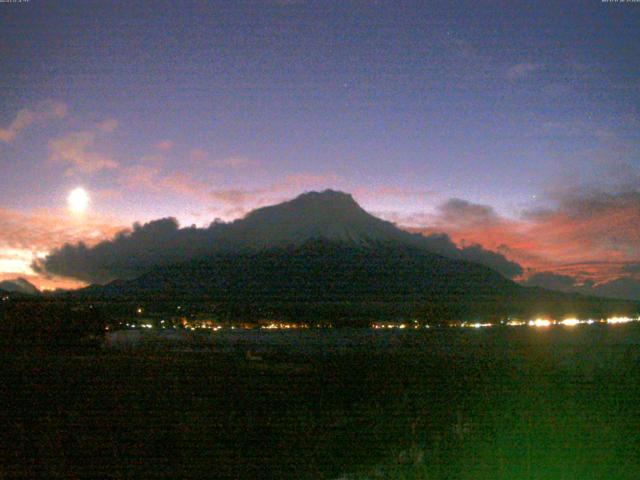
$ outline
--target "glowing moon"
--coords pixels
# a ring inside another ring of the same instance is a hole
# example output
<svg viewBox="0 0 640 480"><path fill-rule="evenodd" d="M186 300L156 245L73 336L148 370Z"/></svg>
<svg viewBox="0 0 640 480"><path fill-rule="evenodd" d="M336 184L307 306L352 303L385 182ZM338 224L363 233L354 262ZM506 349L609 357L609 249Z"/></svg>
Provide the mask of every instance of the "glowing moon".
<svg viewBox="0 0 640 480"><path fill-rule="evenodd" d="M68 206L71 212L79 214L85 212L88 206L89 202L89 195L84 189L79 187L71 191L67 199Z"/></svg>

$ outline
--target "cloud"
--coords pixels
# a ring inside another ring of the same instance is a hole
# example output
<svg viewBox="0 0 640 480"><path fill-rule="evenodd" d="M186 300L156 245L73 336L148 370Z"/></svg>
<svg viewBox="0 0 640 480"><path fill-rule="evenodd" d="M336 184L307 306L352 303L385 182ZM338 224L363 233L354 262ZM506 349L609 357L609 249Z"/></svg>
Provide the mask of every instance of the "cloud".
<svg viewBox="0 0 640 480"><path fill-rule="evenodd" d="M590 287L591 291L598 296L635 300L640 300L640 280L630 277L622 277Z"/></svg>
<svg viewBox="0 0 640 480"><path fill-rule="evenodd" d="M0 274L9 274L9 276L24 275L32 273L30 265L35 256L34 252L27 249L17 248L12 248L5 245L0 247Z"/></svg>
<svg viewBox="0 0 640 480"><path fill-rule="evenodd" d="M160 189L164 189L180 195L196 197L205 200L209 200L208 190L210 185L196 180L190 176L181 172L174 172L160 178L158 185Z"/></svg>
<svg viewBox="0 0 640 480"><path fill-rule="evenodd" d="M421 233L428 238L438 235L444 235L454 247L459 249L465 259L492 267L509 278L517 277L525 273L521 264L523 257L514 255L511 246L519 243L515 240L517 227L512 221L500 217L492 207L467 201L457 198L452 198L439 205L432 214L410 215L406 217L398 216L395 221L401 225L406 225L409 231Z"/></svg>
<svg viewBox="0 0 640 480"><path fill-rule="evenodd" d="M485 249L479 244L464 246L460 249L463 258L468 261L481 264L492 268L508 278L514 278L523 274L524 270L520 264L509 259L503 254Z"/></svg>
<svg viewBox="0 0 640 480"><path fill-rule="evenodd" d="M551 202L547 207L529 210L514 218L506 218L499 215L489 206L452 198L442 204L430 215L397 217L396 222L412 226L409 230L429 235L436 233L446 233L452 241L463 248L467 245L480 245L483 249L500 253L509 260L527 268L522 276L530 278L532 282L542 282L551 288L584 284L589 281L594 284L589 293L605 292L608 296L614 280L638 273L640 261L640 196L636 177L627 174L627 180L619 188L606 191L594 187L568 188L553 193L547 198ZM537 273L546 272L542 277L532 276Z"/></svg>
<svg viewBox="0 0 640 480"><path fill-rule="evenodd" d="M538 71L543 68L543 65L539 63L523 62L512 65L506 71L505 75L508 80L518 80L526 77L530 74Z"/></svg>
<svg viewBox="0 0 640 480"><path fill-rule="evenodd" d="M146 188L154 190L158 188L157 182L156 181L160 171L158 167L142 164L135 164L122 169L121 176L122 185L133 190Z"/></svg>
<svg viewBox="0 0 640 480"><path fill-rule="evenodd" d="M558 274L553 272L539 272L531 276L522 283L526 286L532 286L567 292L572 292L603 297L634 300L640 300L640 279L630 276L625 276L598 283L588 280L581 283L578 278L567 275Z"/></svg>
<svg viewBox="0 0 640 480"><path fill-rule="evenodd" d="M189 151L189 159L200 164L204 163L208 166L215 168L225 168L236 169L259 166L260 162L256 160L240 156L234 156L222 159L213 160L207 151L200 148L194 148Z"/></svg>
<svg viewBox="0 0 640 480"><path fill-rule="evenodd" d="M121 185L132 191L144 190L153 193L178 195L182 197L198 200L206 211L215 217L231 220L239 218L256 208L284 201L303 191L322 190L335 186L342 179L334 173L314 174L304 172L288 175L269 185L252 188L216 188L217 176L211 175L205 180L197 179L190 175L181 171L169 171L161 166L163 162L144 156L140 163L120 168L119 175ZM223 161L227 165L249 165L253 160L234 158Z"/></svg>
<svg viewBox="0 0 640 480"><path fill-rule="evenodd" d="M210 194L213 199L227 204L231 204L235 206L245 205L250 202L255 204L258 197L265 190L253 190L231 189L212 191Z"/></svg>
<svg viewBox="0 0 640 480"><path fill-rule="evenodd" d="M206 229L178 229L177 221L172 218L165 218L142 225L136 223L132 230L120 230L113 239L100 242L91 247L83 242L75 243L67 243L63 246L54 250L45 259L36 259L32 266L35 271L42 274L51 273L61 276L75 278L89 283L104 282L118 278L132 278L159 264L166 264L188 259L205 252L210 243L202 240L206 235Z"/></svg>
<svg viewBox="0 0 640 480"><path fill-rule="evenodd" d="M514 278L523 274L524 270L519 264L506 258L503 254L485 249L480 244L464 245L460 246L453 242L451 238L445 233L432 233L424 235L425 245L427 249L435 253L452 258L461 259L487 266L495 270L508 278Z"/></svg>
<svg viewBox="0 0 640 480"><path fill-rule="evenodd" d="M93 130L88 130L70 133L60 138L49 141L49 160L53 162L63 164L67 166L66 174L80 173L89 174L109 169L115 169L119 166L117 162L108 156L96 151L95 152L96 141L101 133L112 133L118 126L118 122L112 119L108 119L98 124Z"/></svg>
<svg viewBox="0 0 640 480"><path fill-rule="evenodd" d="M98 239L111 235L122 228L122 224L116 219L95 214L86 217L81 220L68 214L67 210L43 209L26 213L14 210L0 208L0 247L4 252L8 249L25 250L36 253L46 252L53 245L82 239L89 243L93 243Z"/></svg>
<svg viewBox="0 0 640 480"><path fill-rule="evenodd" d="M0 209L0 279L8 279L18 277L24 277L35 283L40 287L45 286L49 287L60 286L70 287L80 285L77 281L61 281L53 278L37 277L31 267L33 261L46 255L54 245L60 245L81 240L88 245L92 245L105 238L110 238L117 232L123 230L123 225L115 219L101 216L95 214L80 221L76 218L68 215L66 211L47 209L27 213L6 209Z"/></svg>
<svg viewBox="0 0 640 480"><path fill-rule="evenodd" d="M189 158L194 161L201 162L207 160L208 156L208 153L204 150L200 148L195 148L190 150L189 154Z"/></svg>
<svg viewBox="0 0 640 480"><path fill-rule="evenodd" d="M230 168L234 169L250 167L254 167L259 165L258 161L247 158L241 157L230 157L225 159L219 160L215 160L209 163L211 166L221 168Z"/></svg>
<svg viewBox="0 0 640 480"><path fill-rule="evenodd" d="M32 109L23 109L19 110L14 119L8 126L0 129L0 140L8 143L12 142L19 133L24 129L34 124L54 119L60 119L65 117L67 113L67 106L63 103L59 102L47 101Z"/></svg>
<svg viewBox="0 0 640 480"><path fill-rule="evenodd" d="M149 192L160 193L169 193L186 197L195 198L208 203L211 199L209 193L209 186L203 182L199 181L184 173L180 172L165 173L158 165L157 161L155 165L137 164L121 169L121 181L122 185L131 190L136 191L143 189Z"/></svg>
<svg viewBox="0 0 640 480"><path fill-rule="evenodd" d="M91 246L83 242L67 242L62 247L55 249L44 258L35 259L31 267L40 274L50 274L78 279L90 283L104 283L117 278L133 278L147 271L153 267L187 260L210 253L219 230L215 228L178 228L178 222L173 218L164 218L141 225L135 223L132 229L121 229L114 237Z"/></svg>
<svg viewBox="0 0 640 480"><path fill-rule="evenodd" d="M162 140L157 143L156 142L155 148L158 150L166 152L172 149L174 145L174 142L170 140L164 139L166 140Z"/></svg>
<svg viewBox="0 0 640 480"><path fill-rule="evenodd" d="M630 263L632 264L625 265L622 270L626 273L629 273L640 274L640 263Z"/></svg>
<svg viewBox="0 0 640 480"><path fill-rule="evenodd" d="M500 220L493 208L487 205L476 204L457 198L451 198L439 207L440 217L440 221L448 225L456 225L470 227L493 225L500 223Z"/></svg>
<svg viewBox="0 0 640 480"><path fill-rule="evenodd" d="M526 286L547 288L548 289L562 291L574 291L577 287L577 283L576 278L569 276L546 271L544 272L539 272L532 275L523 282L522 283Z"/></svg>
<svg viewBox="0 0 640 480"><path fill-rule="evenodd" d="M112 118L108 118L101 122L96 125L96 128L100 131L107 133L111 133L115 131L118 127L120 123L116 120Z"/></svg>
<svg viewBox="0 0 640 480"><path fill-rule="evenodd" d="M582 262L605 259L620 262L632 262L640 260L640 231L637 227L640 221L640 190L628 190L611 193L594 190L585 192L576 191L564 194L555 208L534 210L525 213L523 220L529 222L529 233L537 237L538 248L546 250L547 254L564 259L564 262Z"/></svg>

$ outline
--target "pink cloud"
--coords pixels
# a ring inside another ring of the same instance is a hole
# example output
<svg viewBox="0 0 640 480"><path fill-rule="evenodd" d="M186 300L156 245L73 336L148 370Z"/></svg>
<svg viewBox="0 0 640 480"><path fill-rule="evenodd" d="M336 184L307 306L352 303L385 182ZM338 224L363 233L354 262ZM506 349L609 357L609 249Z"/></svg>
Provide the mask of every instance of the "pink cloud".
<svg viewBox="0 0 640 480"><path fill-rule="evenodd" d="M194 161L199 162L205 161L208 157L208 153L204 150L199 148L195 148L189 151L189 158Z"/></svg>
<svg viewBox="0 0 640 480"><path fill-rule="evenodd" d="M118 232L126 228L124 224L115 219L94 214L81 220L69 215L66 211L47 209L27 213L6 209L0 209L0 279L9 279L23 276L40 288L67 288L80 286L80 282L56 278L46 278L35 274L31 268L31 263L56 247L68 243L75 243L81 241L88 245L93 245L104 239L111 238Z"/></svg>
<svg viewBox="0 0 640 480"><path fill-rule="evenodd" d="M189 175L181 172L164 173L158 166L141 164L137 164L122 170L121 180L124 186L131 190L144 190L157 193L169 193L186 197L195 198L205 202L210 201L209 186L202 182L195 179Z"/></svg>
<svg viewBox="0 0 640 480"><path fill-rule="evenodd" d="M116 120L112 118L109 118L97 124L96 128L101 131L107 133L111 133L115 131L118 127L120 123Z"/></svg>
<svg viewBox="0 0 640 480"><path fill-rule="evenodd" d="M579 281L590 280L601 282L614 279L623 274L624 266L640 260L640 204L640 198L637 192L630 191L614 194L593 193L580 196L566 196L561 198L557 206L551 209L528 212L520 218L510 219L499 216L489 206L475 204L459 200L445 202L434 215L423 219L425 226L410 229L427 234L444 231L458 244L481 244L484 248L502 253L508 258L519 263L533 272L548 271L575 276Z"/></svg>
<svg viewBox="0 0 640 480"><path fill-rule="evenodd" d="M220 159L212 159L210 154L206 150L199 148L194 148L189 151L189 159L194 162L216 168L225 168L236 169L259 166L260 162L256 160L240 156L236 156Z"/></svg>
<svg viewBox="0 0 640 480"><path fill-rule="evenodd" d="M100 134L109 133L113 132L118 126L117 121L112 119L108 119L96 125L95 129L76 132L72 132L60 138L49 141L49 160L55 163L63 164L67 166L66 174L80 173L89 174L104 170L117 169L119 164L107 155L96 151L96 142Z"/></svg>
<svg viewBox="0 0 640 480"><path fill-rule="evenodd" d="M158 142L155 146L156 149L162 151L168 151L172 149L174 145L174 142L170 140L165 139Z"/></svg>
<svg viewBox="0 0 640 480"><path fill-rule="evenodd" d="M27 108L19 110L14 119L8 126L0 129L0 140L8 143L14 140L17 135L23 130L33 124L51 120L64 118L67 113L67 106L63 103L59 102L47 101L34 108Z"/></svg>
<svg viewBox="0 0 640 480"><path fill-rule="evenodd" d="M210 166L221 168L230 168L235 169L249 167L254 167L259 165L258 161L247 158L241 157L230 157L225 159L219 160L215 160L210 162Z"/></svg>

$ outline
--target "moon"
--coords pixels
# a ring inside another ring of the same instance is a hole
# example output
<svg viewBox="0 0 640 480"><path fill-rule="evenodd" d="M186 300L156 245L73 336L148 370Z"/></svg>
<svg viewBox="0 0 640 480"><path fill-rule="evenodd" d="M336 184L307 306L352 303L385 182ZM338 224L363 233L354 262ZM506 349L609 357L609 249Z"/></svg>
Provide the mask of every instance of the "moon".
<svg viewBox="0 0 640 480"><path fill-rule="evenodd" d="M85 189L78 187L70 192L67 198L68 207L71 212L76 214L80 214L85 212L89 204L89 196Z"/></svg>

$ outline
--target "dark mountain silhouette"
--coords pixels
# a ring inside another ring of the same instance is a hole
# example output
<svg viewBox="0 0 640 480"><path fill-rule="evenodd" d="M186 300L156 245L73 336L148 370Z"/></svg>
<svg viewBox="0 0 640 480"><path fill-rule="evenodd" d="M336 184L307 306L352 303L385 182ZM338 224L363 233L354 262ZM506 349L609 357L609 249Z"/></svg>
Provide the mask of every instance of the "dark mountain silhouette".
<svg viewBox="0 0 640 480"><path fill-rule="evenodd" d="M39 295L41 292L32 284L24 278L15 278L17 279L0 281L0 291L19 293L31 295Z"/></svg>
<svg viewBox="0 0 640 480"><path fill-rule="evenodd" d="M328 190L323 192L311 192L284 203L255 210L242 219L230 223L214 222L207 228L179 228L175 219L168 218L153 221L143 225L136 224L131 232L124 232L91 248L82 244L64 245L33 266L36 271L75 278L92 283L104 284L117 279L133 279L157 267L186 262L216 253L238 253L290 246L299 246L311 240L321 239L361 246L388 243L413 246L456 259L465 259L488 266L511 278L521 273L523 268L499 254L476 245L458 248L445 233L426 236L409 233L367 213L348 194Z"/></svg>
<svg viewBox="0 0 640 480"><path fill-rule="evenodd" d="M420 318L432 321L456 319L496 319L510 316L557 315L600 315L633 311L637 306L630 302L620 302L522 287L486 266L434 253L428 238L406 232L365 212L349 195L331 190L320 193L309 193L282 204L253 211L243 219L217 228L216 248L198 258L155 267L134 280L118 280L104 286L94 285L71 294L97 300L146 303L157 307L175 304L207 304L220 318L239 319L266 318L313 321L319 319L348 324L366 324L372 320L386 318Z"/></svg>
<svg viewBox="0 0 640 480"><path fill-rule="evenodd" d="M311 192L277 205L254 210L243 219L229 224L225 232L225 239L234 246L266 248L287 245L300 245L314 239L322 239L339 242L346 242L358 245L366 245L384 242L397 242L402 244L419 245L423 237L400 230L391 223L374 217L361 208L349 194L330 190L322 192Z"/></svg>

